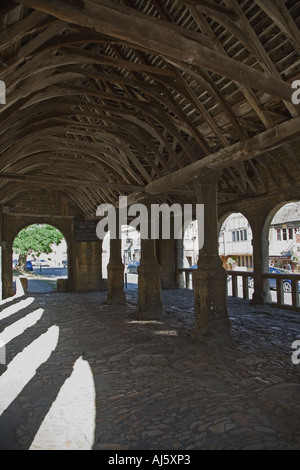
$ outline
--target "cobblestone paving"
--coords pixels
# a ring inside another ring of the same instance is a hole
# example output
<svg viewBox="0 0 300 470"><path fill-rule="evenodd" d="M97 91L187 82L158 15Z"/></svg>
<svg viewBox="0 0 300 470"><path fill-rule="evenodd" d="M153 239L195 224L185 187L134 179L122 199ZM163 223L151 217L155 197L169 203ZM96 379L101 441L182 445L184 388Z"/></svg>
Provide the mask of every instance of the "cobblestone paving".
<svg viewBox="0 0 300 470"><path fill-rule="evenodd" d="M127 291L127 306L118 308L105 305L106 294L43 294L23 297L7 301L0 305L0 340L6 342L7 371L3 365L0 380L0 449L112 449L145 450L260 449L300 449L300 365L293 364L291 346L295 340L300 339L299 314L266 306L250 306L247 301L229 298L229 311L232 327L232 339L227 342L213 338L194 339L193 292L184 290L163 292L164 316L161 322L136 322L136 291ZM43 352L47 341L52 343L49 352ZM23 334L21 326L26 319L28 323ZM31 356L27 355L35 343L36 349Z"/></svg>

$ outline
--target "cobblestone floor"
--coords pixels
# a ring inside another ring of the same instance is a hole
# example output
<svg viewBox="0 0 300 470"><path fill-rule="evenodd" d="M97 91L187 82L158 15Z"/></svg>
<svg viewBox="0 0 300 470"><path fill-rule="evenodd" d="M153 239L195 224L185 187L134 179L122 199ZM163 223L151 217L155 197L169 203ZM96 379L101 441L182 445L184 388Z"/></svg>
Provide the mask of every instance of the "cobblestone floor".
<svg viewBox="0 0 300 470"><path fill-rule="evenodd" d="M300 337L299 314L266 306L250 306L247 301L229 298L229 311L232 327L232 340L227 343L211 338L193 339L193 291L163 291L164 316L161 322L136 322L136 290L127 291L127 306L118 308L105 305L106 294L42 294L11 299L0 304L0 344L6 343L6 356L7 370L3 365L0 380L0 449L62 450L67 449L187 450L220 449L300 449L300 366L292 362L292 343Z"/></svg>

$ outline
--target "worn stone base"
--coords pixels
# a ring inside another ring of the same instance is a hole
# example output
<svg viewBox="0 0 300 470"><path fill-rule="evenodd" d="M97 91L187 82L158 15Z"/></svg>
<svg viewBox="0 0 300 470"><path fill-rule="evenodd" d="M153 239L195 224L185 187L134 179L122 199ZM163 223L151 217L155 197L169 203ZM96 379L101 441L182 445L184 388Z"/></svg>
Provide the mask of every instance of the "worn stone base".
<svg viewBox="0 0 300 470"><path fill-rule="evenodd" d="M158 265L147 265L146 267L139 265L138 272L139 277L138 282L138 304L137 315L139 320L160 320L163 312L163 307L161 297L161 267Z"/></svg>
<svg viewBox="0 0 300 470"><path fill-rule="evenodd" d="M200 337L203 335L221 335L226 336L230 335L230 322L227 310L227 275L225 270L219 267L209 268L200 267L193 272L194 299L195 317L195 337Z"/></svg>
<svg viewBox="0 0 300 470"><path fill-rule="evenodd" d="M69 291L68 286L68 279L57 279L57 292L62 293L67 293Z"/></svg>
<svg viewBox="0 0 300 470"><path fill-rule="evenodd" d="M111 305L114 304L126 304L126 298L124 290L124 264L113 265L109 263L107 267L108 276L107 283L107 292L108 290L107 299L107 304Z"/></svg>

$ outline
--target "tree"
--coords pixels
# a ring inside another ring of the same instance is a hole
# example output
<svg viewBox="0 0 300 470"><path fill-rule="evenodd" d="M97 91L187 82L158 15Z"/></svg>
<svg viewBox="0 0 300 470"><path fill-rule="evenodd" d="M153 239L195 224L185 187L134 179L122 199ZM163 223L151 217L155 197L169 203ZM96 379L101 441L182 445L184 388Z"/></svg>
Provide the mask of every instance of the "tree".
<svg viewBox="0 0 300 470"><path fill-rule="evenodd" d="M54 244L59 245L63 239L63 235L55 228L49 225L30 225L19 232L14 241L13 247L15 252L19 254L19 259L17 268L22 271L25 271L27 256L31 255L35 258L39 256L42 253L48 254L52 252L52 245Z"/></svg>

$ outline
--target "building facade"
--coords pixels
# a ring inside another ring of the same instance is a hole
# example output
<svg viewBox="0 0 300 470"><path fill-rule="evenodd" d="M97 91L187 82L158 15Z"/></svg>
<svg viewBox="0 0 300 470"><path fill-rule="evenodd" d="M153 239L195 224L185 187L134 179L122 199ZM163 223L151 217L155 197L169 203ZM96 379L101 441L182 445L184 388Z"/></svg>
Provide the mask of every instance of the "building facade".
<svg viewBox="0 0 300 470"><path fill-rule="evenodd" d="M269 258L270 264L276 267L288 269L294 272L299 272L300 258L300 202L292 202L282 207L275 215L271 223L269 231ZM232 270L236 269L244 271L253 271L253 263L252 230L247 218L240 213L234 213L226 218L221 227L219 234L219 254L222 260L223 267L228 270ZM195 221L186 228L184 239L184 267L190 267L197 264L198 252L196 248L197 234L197 226Z"/></svg>

